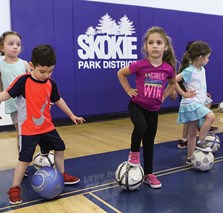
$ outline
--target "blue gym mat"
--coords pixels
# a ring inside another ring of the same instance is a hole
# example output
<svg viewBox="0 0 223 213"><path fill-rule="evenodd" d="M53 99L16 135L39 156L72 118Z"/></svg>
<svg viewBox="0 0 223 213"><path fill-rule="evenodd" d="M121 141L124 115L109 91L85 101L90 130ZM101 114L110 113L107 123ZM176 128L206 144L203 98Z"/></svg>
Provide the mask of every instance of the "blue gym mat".
<svg viewBox="0 0 223 213"><path fill-rule="evenodd" d="M157 213L193 213L197 212L212 213L222 213L223 203L221 200L223 196L223 184L222 180L223 172L223 151L222 146L215 155L215 163L212 169L206 172L200 172L185 164L186 154L186 150L177 150L177 141L155 144L154 171L164 186L160 189L153 189L143 183L139 190L131 191L123 190L116 182L114 177L117 166L122 162L127 160L129 149L116 151L65 160L65 164L66 172L81 178L81 182L76 185L65 186L63 192L55 199L82 194L107 212L111 212L142 213L146 212ZM11 206L8 202L7 192L11 185L13 176L14 170L8 170L0 171L0 212L5 212L11 210L44 202L48 202L39 198L32 190L30 185L32 174L37 170L31 165L28 170L29 176L22 181L22 196L23 204ZM223 141L223 133L219 133L218 135Z"/></svg>

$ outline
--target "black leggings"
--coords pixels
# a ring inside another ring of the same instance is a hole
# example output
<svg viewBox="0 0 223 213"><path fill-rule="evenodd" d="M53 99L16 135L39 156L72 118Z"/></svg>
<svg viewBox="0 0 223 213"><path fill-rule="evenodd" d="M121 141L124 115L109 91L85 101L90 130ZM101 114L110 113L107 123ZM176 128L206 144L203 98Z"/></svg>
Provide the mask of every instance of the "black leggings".
<svg viewBox="0 0 223 213"><path fill-rule="evenodd" d="M153 160L154 146L154 142L157 130L158 120L158 111L149 111L144 109L138 105L130 101L128 107L129 115L134 127L131 138L131 151L134 152L139 152L140 150L141 140L142 142L143 148L144 170L145 175L150 174L153 172Z"/></svg>

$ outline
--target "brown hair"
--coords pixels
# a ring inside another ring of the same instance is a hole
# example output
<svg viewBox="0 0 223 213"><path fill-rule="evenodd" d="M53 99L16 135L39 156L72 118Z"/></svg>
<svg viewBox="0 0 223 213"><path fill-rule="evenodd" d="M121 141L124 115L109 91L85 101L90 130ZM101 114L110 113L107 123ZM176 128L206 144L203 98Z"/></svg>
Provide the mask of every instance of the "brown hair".
<svg viewBox="0 0 223 213"><path fill-rule="evenodd" d="M150 35L154 33L159 33L161 37L162 37L164 41L166 46L167 46L167 50L164 52L162 60L169 64L176 70L176 59L174 54L174 50L171 43L171 39L164 30L163 28L157 26L151 27L153 28L148 29L144 36L143 40L143 44L142 51L145 57L148 57L147 45L147 41L149 36Z"/></svg>
<svg viewBox="0 0 223 213"><path fill-rule="evenodd" d="M21 37L17 32L13 31L7 31L3 33L0 37L0 54L3 55L4 55L4 52L2 52L4 42L7 35L15 35L19 37L21 40Z"/></svg>
<svg viewBox="0 0 223 213"><path fill-rule="evenodd" d="M192 43L191 43L188 49L185 53L183 57L181 65L179 69L178 73L180 73L187 67L188 67L190 63L198 57L201 56L205 56L211 53L211 49L208 44L202 41L196 41Z"/></svg>

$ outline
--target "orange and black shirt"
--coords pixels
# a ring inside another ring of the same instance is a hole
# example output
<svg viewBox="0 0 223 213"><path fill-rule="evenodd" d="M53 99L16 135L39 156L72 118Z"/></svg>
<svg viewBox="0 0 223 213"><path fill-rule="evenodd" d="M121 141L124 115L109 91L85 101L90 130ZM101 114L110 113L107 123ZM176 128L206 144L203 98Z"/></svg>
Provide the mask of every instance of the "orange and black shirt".
<svg viewBox="0 0 223 213"><path fill-rule="evenodd" d="M11 85L7 89L8 94L13 98L17 97L18 105L18 127L19 135L35 135L45 133L51 131L55 129L50 112L50 102L55 102L60 99L60 95L58 91L56 83L50 78L45 81L39 81L33 78L30 73L28 73L21 76L17 77Z"/></svg>

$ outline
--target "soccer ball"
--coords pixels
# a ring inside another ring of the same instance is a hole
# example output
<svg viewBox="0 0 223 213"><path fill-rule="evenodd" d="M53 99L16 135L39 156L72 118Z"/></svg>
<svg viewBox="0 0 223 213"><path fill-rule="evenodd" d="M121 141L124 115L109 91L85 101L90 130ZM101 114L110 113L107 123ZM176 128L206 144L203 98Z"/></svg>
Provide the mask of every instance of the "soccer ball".
<svg viewBox="0 0 223 213"><path fill-rule="evenodd" d="M223 112L223 102L220 102L218 106L218 110L221 112Z"/></svg>
<svg viewBox="0 0 223 213"><path fill-rule="evenodd" d="M201 171L205 171L209 170L213 167L214 163L214 154L213 156L212 152L203 152L199 150L195 150L195 152L193 154L191 158L191 162L192 162L194 168Z"/></svg>
<svg viewBox="0 0 223 213"><path fill-rule="evenodd" d="M138 189L141 185L143 181L144 177L144 172L142 167L140 166L130 166L127 161L125 161L118 166L115 172L115 178L118 183L121 187L122 188L126 190L134 190Z"/></svg>
<svg viewBox="0 0 223 213"><path fill-rule="evenodd" d="M38 153L34 156L33 161L33 165L38 169L44 166L54 167L53 166L55 165L54 158L54 153L50 152L48 153L50 154L44 154Z"/></svg>
<svg viewBox="0 0 223 213"><path fill-rule="evenodd" d="M211 148L213 153L218 151L218 150L220 147L220 139L217 135L213 134L209 134L211 135L207 135L205 139L206 143L207 141L210 148Z"/></svg>
<svg viewBox="0 0 223 213"><path fill-rule="evenodd" d="M41 198L49 200L54 198L59 194L61 193L64 187L64 179L62 173L59 172L56 168L50 167L43 167L36 171L32 177L31 184L32 188L37 194Z"/></svg>

